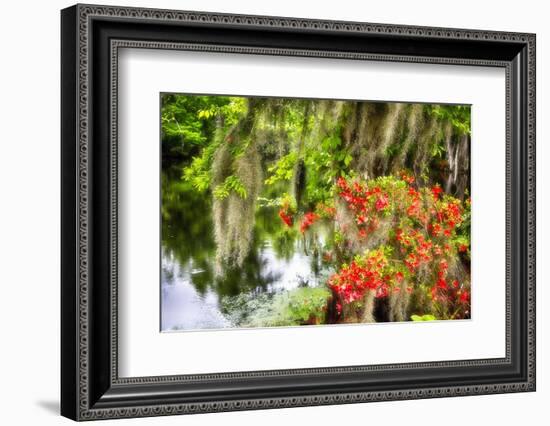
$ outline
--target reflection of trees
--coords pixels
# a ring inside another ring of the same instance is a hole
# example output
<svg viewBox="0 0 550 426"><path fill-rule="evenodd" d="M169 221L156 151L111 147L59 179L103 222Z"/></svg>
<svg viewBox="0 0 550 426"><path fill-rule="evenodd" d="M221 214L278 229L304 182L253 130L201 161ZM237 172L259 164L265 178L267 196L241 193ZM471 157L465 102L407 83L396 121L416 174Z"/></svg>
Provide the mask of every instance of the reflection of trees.
<svg viewBox="0 0 550 426"><path fill-rule="evenodd" d="M328 233L332 233L332 227L327 223L319 222L313 227L312 231L302 235L295 227L290 228L282 225L275 208L268 207L264 207L259 209L256 215L255 226L255 235L259 242L269 242L278 259L283 259L289 262L298 251L306 255L310 258L312 272L317 275L320 271L321 263L320 254L324 247L319 236L319 232ZM329 242L332 238L326 238Z"/></svg>
<svg viewBox="0 0 550 426"><path fill-rule="evenodd" d="M165 169L162 174L162 203L161 207L162 225L162 248L164 255L173 257L175 262L188 271L186 275L199 293L204 294L209 288L221 296L231 296L256 289L263 291L281 278L279 273L266 274L266 261L260 254L267 243L279 259L290 261L297 251L309 255L312 272L318 277L322 270L321 254L324 249L317 232L309 232L306 237L294 228L289 228L282 226L275 207L262 207L257 210L252 247L241 267L227 267L222 274L216 274L216 246L213 234L211 198L208 194L201 194L189 188L189 184L180 179L180 165ZM319 231L323 225L318 223ZM332 238L325 238L327 242Z"/></svg>
<svg viewBox="0 0 550 426"><path fill-rule="evenodd" d="M274 250L278 257L286 260L290 260L294 254L295 250L296 242L296 231L286 229L282 229L272 235L271 243Z"/></svg>
<svg viewBox="0 0 550 426"><path fill-rule="evenodd" d="M289 261L295 253L296 249L296 241L299 236L297 229L281 226L281 222L278 216L275 208L265 207L259 209L256 215L255 226L255 233L257 240L263 243L268 241L278 258Z"/></svg>
<svg viewBox="0 0 550 426"><path fill-rule="evenodd" d="M244 292L255 290L265 290L271 284L275 282L280 278L280 274L275 273L265 275L262 271L265 270L266 261L261 259L259 255L260 252L257 239L254 243L254 248L249 254L243 263L242 267L235 267L227 268L222 276L215 279L215 284L218 295L223 296L234 296Z"/></svg>
<svg viewBox="0 0 550 426"><path fill-rule="evenodd" d="M277 230L274 219L267 217L257 222L253 244L254 248L248 255L242 267L227 268L221 276L215 276L215 257L216 249L212 231L211 200L209 196L198 194L188 188L187 184L178 179L177 168L163 171L162 178L162 247L164 254L172 256L177 263L183 267L191 269L189 275L192 283L198 291L203 294L210 288L220 295L236 295L244 291L249 291L257 288L264 289L280 277L275 274L267 274L261 272L265 270L260 254L260 248L269 233Z"/></svg>
<svg viewBox="0 0 550 426"><path fill-rule="evenodd" d="M327 212L326 207L341 210L335 202L338 192L335 184L338 177L360 178L368 181L381 176L400 176L405 170L412 173L416 185L421 187L439 184L447 193L463 200L469 198L470 106L323 100L162 95L162 237L163 253L171 256L184 272L180 278L189 279L201 294L213 289L219 296L243 294L252 290L255 296L282 278L264 273L278 267L308 275L299 285L306 285L313 274L316 282L326 282L325 274L351 261L354 254L346 233ZM299 223L311 213L319 213L325 224L320 219L303 233ZM469 219L458 229L460 237L469 242ZM284 261L266 265L273 256ZM283 221L277 216L280 208ZM309 269L303 267L307 261Z"/></svg>
<svg viewBox="0 0 550 426"><path fill-rule="evenodd" d="M161 208L162 230L162 240L163 250L171 254L180 265L187 265L192 260L193 269L208 269L209 260L215 251L215 246L211 230L211 223L207 220L210 209L210 201L209 197L199 195L192 191L186 190L186 184L180 180L174 170L162 173L162 203Z"/></svg>

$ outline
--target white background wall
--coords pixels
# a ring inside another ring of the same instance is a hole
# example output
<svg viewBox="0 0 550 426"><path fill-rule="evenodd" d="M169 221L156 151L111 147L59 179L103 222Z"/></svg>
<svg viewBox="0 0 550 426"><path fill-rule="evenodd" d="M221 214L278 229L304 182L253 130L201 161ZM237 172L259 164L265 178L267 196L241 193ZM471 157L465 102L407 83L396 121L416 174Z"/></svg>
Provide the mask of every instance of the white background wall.
<svg viewBox="0 0 550 426"><path fill-rule="evenodd" d="M3 2L0 29L0 293L0 422L5 425L32 424L48 425L69 424L68 420L58 416L59 392L59 202L59 61L59 9L72 4L66 1L17 1ZM550 376L548 343L550 339L550 293L546 287L550 273L547 266L550 259L550 230L546 221L550 214L549 195L545 187L550 186L549 149L547 142L550 128L545 119L550 113L548 82L550 78L550 34L544 0L507 1L425 1L281 0L273 1L233 0L154 0L112 1L104 0L104 4L288 16L420 25L533 32L537 33L538 185L538 295L538 389L536 393L379 403L147 419L108 421L102 424L270 425L293 424L340 425L349 423L386 425L401 424L418 424L465 425L486 422L497 425L546 424L550 421Z"/></svg>

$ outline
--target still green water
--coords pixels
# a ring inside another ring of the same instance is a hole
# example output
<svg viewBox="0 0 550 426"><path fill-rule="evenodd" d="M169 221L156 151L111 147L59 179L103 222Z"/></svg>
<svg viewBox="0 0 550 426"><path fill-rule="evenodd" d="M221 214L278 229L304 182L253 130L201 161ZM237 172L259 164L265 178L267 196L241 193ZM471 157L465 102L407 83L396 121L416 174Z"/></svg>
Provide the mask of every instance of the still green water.
<svg viewBox="0 0 550 426"><path fill-rule="evenodd" d="M216 247L214 238L210 194L198 194L179 178L181 167L174 167L162 173L161 233L162 237L161 281L161 331L213 329L239 327L241 318L245 318L248 312L240 312L241 304L234 302L243 298L262 300L269 304L269 296L298 287L315 287L324 281L330 271L323 267L320 257L320 248L328 230L319 224L315 233L306 237L298 232L290 232L280 220L275 207L260 207L255 220L253 247L243 266L226 270L220 277L215 274Z"/></svg>

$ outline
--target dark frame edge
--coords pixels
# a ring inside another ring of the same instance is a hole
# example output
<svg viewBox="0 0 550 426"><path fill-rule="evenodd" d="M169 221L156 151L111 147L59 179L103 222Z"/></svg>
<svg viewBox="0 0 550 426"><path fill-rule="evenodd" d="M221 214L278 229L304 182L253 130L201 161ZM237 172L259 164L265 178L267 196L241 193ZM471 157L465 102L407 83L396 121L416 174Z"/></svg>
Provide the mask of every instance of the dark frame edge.
<svg viewBox="0 0 550 426"><path fill-rule="evenodd" d="M77 265L77 246L76 242L77 226L77 145L77 64L78 38L77 33L78 5L61 10L61 153L61 288L61 398L60 411L62 415L73 420L78 420L79 415L78 404L78 340Z"/></svg>
<svg viewBox="0 0 550 426"><path fill-rule="evenodd" d="M62 103L61 119L62 135L61 151L62 171L61 231L62 249L62 287L61 300L62 340L61 414L74 420L89 420L101 418L154 416L171 414L196 413L319 405L388 400L462 396L477 394L528 391L535 391L535 359L529 357L529 347L535 344L530 335L534 332L534 317L529 309L534 309L534 225L534 131L529 128L534 125L535 104L534 87L535 34L518 34L523 40L515 44L520 51L515 60L510 62L512 75L512 85L515 91L512 95L514 141L521 142L514 148L512 188L518 194L513 204L518 219L512 224L516 231L515 246L521 250L514 279L520 284L514 289L513 296L520 306L514 316L516 343L513 357L515 374L502 381L505 385L497 390L490 385L473 386L471 391L459 391L450 395L438 392L437 387L426 388L412 397L406 397L411 391L403 388L403 397L382 391L379 396L367 397L321 395L316 399L301 396L284 398L275 397L275 404L261 397L226 403L228 399L213 403L190 405L168 401L152 404L126 404L119 399L121 391L133 390L139 393L145 389L143 385L122 386L110 383L107 389L93 389L89 366L81 366L80 335L93 322L82 320L87 310L79 307L80 290L79 249L79 225L82 218L82 207L79 203L79 177L82 172L78 160L82 150L79 146L80 128L79 117L88 113L79 109L79 72L78 61L81 50L90 48L79 39L79 20L86 6L78 4L62 11L61 67L62 71L61 91ZM196 12L201 16L230 16L227 14L219 15L206 12ZM83 373L88 383L79 384ZM87 240L87 232L81 232ZM309 21L295 18L298 22Z"/></svg>

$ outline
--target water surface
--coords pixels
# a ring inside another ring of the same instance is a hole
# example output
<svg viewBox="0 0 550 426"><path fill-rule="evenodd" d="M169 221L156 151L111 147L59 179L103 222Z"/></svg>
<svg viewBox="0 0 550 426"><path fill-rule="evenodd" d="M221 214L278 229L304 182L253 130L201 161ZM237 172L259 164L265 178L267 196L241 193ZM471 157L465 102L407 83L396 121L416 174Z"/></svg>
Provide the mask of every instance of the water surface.
<svg viewBox="0 0 550 426"><path fill-rule="evenodd" d="M162 175L162 206L161 307L161 331L231 328L240 326L237 319L243 316L241 312L230 312L220 301L241 295L268 295L302 286L318 286L326 277L327 271L323 269L317 247L321 246L324 238L321 224L315 242L298 233L293 234L286 232L277 214L277 209L263 206L258 212L255 225L253 247L242 268L235 268L216 278L215 247L211 209L210 194L200 195L188 188L184 182L177 178L178 168L174 168Z"/></svg>

